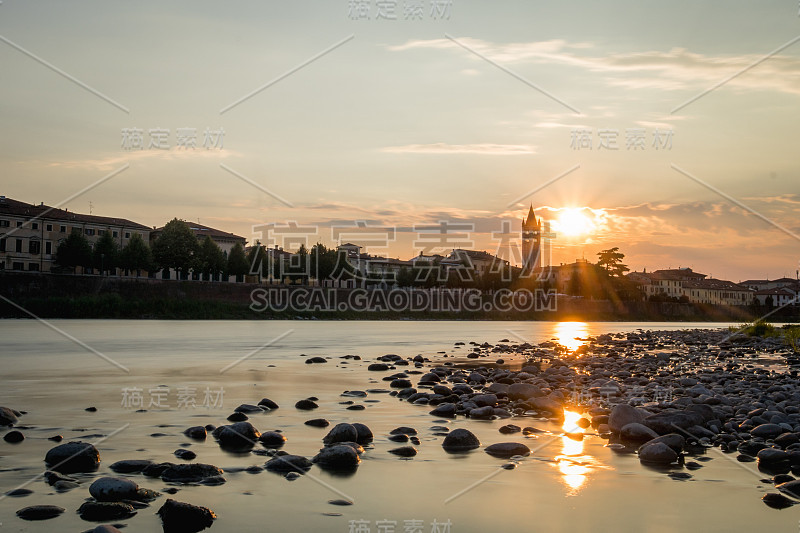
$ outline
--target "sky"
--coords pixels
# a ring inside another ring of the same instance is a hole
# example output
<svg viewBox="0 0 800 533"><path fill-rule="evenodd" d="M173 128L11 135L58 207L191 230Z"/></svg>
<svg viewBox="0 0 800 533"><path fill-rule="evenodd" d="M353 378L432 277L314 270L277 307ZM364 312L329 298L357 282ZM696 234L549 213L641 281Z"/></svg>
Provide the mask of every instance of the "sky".
<svg viewBox="0 0 800 533"><path fill-rule="evenodd" d="M355 242L371 253L403 258L461 247L486 250L518 263L520 222L531 204L549 225L546 256L552 265L596 257L600 250L618 246L631 270L687 267L726 280L795 276L800 258L800 164L797 127L800 117L800 5L795 1L662 2L622 1L591 2L388 0L356 1L148 2L2 0L0 4L0 170L0 195L159 226L176 216L291 250L299 244Z"/></svg>

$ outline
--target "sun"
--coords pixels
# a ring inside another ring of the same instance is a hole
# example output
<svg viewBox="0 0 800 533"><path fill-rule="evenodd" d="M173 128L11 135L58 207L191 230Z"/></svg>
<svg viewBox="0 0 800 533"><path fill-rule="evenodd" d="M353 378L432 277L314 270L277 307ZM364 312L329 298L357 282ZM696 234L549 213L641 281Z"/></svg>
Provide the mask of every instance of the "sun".
<svg viewBox="0 0 800 533"><path fill-rule="evenodd" d="M584 208L564 208L560 213L556 223L556 231L567 236L578 236L591 233L595 228L595 224L584 212Z"/></svg>

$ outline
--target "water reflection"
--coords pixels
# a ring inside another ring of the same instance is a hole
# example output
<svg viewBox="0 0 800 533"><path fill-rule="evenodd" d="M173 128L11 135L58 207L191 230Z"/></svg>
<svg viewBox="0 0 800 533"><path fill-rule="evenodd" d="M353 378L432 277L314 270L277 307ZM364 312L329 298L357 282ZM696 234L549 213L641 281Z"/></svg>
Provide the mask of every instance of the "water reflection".
<svg viewBox="0 0 800 533"><path fill-rule="evenodd" d="M564 410L564 422L562 428L566 435L562 436L562 453L554 458L562 476L562 480L568 488L571 495L576 494L584 484L593 464L597 461L591 456L584 454L584 446L583 437L584 429L579 426L578 421L583 417L580 413Z"/></svg>
<svg viewBox="0 0 800 533"><path fill-rule="evenodd" d="M561 322L556 324L554 333L556 341L567 348L571 352L573 352L587 343L581 339L586 338L588 334L588 324L584 322Z"/></svg>

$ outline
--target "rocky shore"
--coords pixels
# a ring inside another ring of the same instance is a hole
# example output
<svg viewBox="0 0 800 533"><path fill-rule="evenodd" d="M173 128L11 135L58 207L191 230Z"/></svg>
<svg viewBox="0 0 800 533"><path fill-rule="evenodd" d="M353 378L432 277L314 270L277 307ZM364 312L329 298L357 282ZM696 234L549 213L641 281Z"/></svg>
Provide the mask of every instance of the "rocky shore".
<svg viewBox="0 0 800 533"><path fill-rule="evenodd" d="M460 343L434 357L385 355L369 361L353 354L338 358L338 363L362 367L368 383L362 390L343 390L340 403L355 418L373 398L388 397L430 410L432 434L448 454L485 453L499 460L498 468L513 469L523 458L537 456L542 421L563 423L563 436L577 441L596 434L608 441L607 447L621 454L636 454L643 468L655 469L677 481L686 481L709 460L736 462L776 489L762 496L765 505L781 510L800 502L800 433L800 358L778 339L751 337L722 330L641 331L582 339L583 345L573 351L553 341L534 344L503 340L496 344ZM223 485L230 470L196 461L198 455L188 447L212 439L221 449L262 458L262 465L241 469L249 473L269 472L290 482L317 468L349 477L363 467L362 457L383 446L396 460L409 461L426 452L414 427L399 425L378 441L366 423L312 417L321 400L311 395L283 408L268 397L241 405L219 424L184 427L185 442L169 460L155 461L134 457L104 466L102 445L79 441L61 442L60 434L51 436L54 445L42 458L47 472L22 486L5 493L5 497L36 499L36 488L43 483L58 494L83 490L88 498L74 511L86 522L106 522L88 531L113 532L159 501L157 513L165 532L196 532L215 526L218 510L168 498L186 486ZM293 435L278 428L262 431L253 416L290 408L308 426L325 429L317 455L309 456L289 453ZM36 416L0 406L0 421L6 446L24 445L27 419ZM474 420L508 419L493 442L483 443L466 427L451 430L448 425L459 419ZM66 512L62 506L32 504L16 511L20 520L52 520ZM306 364L326 364L332 357L307 357ZM330 505L349 505L348 500L336 499ZM380 380L387 388L369 387Z"/></svg>

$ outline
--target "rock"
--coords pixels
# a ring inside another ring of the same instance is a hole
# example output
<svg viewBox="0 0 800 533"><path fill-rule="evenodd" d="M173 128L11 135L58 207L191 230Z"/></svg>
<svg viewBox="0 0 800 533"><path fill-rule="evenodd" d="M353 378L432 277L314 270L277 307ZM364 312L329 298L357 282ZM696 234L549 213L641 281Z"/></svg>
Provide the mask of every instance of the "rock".
<svg viewBox="0 0 800 533"><path fill-rule="evenodd" d="M503 434L511 434L521 432L522 430L519 426L511 424L510 424L500 427L499 432Z"/></svg>
<svg viewBox="0 0 800 533"><path fill-rule="evenodd" d="M356 467L360 464L360 460L358 452L352 447L347 445L334 445L323 448L313 459L312 462L318 464L322 467L333 469L350 469Z"/></svg>
<svg viewBox="0 0 800 533"><path fill-rule="evenodd" d="M301 474L305 474L312 467L312 463L306 458L302 456L292 455L287 454L274 457L265 464L266 471L281 473L295 472Z"/></svg>
<svg viewBox="0 0 800 533"><path fill-rule="evenodd" d="M515 400L527 400L536 397L542 396L543 394L540 388L534 385L526 383L514 383L509 386L507 394L510 399Z"/></svg>
<svg viewBox="0 0 800 533"><path fill-rule="evenodd" d="M329 421L323 418L320 418L316 419L311 419L306 421L305 424L306 425L314 427L318 427L322 428L327 427L331 424Z"/></svg>
<svg viewBox="0 0 800 533"><path fill-rule="evenodd" d="M698 425L703 423L703 417L699 413L682 411L662 411L662 412L645 417L642 423L656 432L661 435L675 432L677 428L687 430L693 426Z"/></svg>
<svg viewBox="0 0 800 533"><path fill-rule="evenodd" d="M468 430L461 428L452 431L445 437L442 443L442 447L449 452L459 452L471 450L480 447L480 442L474 434Z"/></svg>
<svg viewBox="0 0 800 533"><path fill-rule="evenodd" d="M271 410L278 409L279 405L275 402L267 398L263 398L262 400L258 402L258 405L262 407L266 407L266 408Z"/></svg>
<svg viewBox="0 0 800 533"><path fill-rule="evenodd" d="M340 423L333 427L323 439L324 444L329 445L341 442L356 441L358 437L358 431L352 424L346 423Z"/></svg>
<svg viewBox="0 0 800 533"><path fill-rule="evenodd" d="M260 436L260 432L249 422L238 422L227 426L221 426L214 430L212 434L217 438L221 446L226 447L242 447L244 448L253 446Z"/></svg>
<svg viewBox="0 0 800 533"><path fill-rule="evenodd" d="M156 512L161 519L164 533L193 533L201 531L212 526L216 516L213 511L205 507L195 506L187 503L175 501L176 500L168 499L160 509Z"/></svg>
<svg viewBox="0 0 800 533"><path fill-rule="evenodd" d="M402 389L411 388L412 384L410 380L402 378L391 380L390 385L391 388L398 388Z"/></svg>
<svg viewBox="0 0 800 533"><path fill-rule="evenodd" d="M130 518L136 514L134 507L130 504L122 502L102 502L88 501L79 506L78 513L82 519L89 521L103 521Z"/></svg>
<svg viewBox="0 0 800 533"><path fill-rule="evenodd" d="M59 480L52 485L55 490L60 493L69 491L78 487L80 487L78 483L73 481Z"/></svg>
<svg viewBox="0 0 800 533"><path fill-rule="evenodd" d="M619 433L623 427L631 423L642 423L646 415L639 410L627 404L619 404L614 407L609 415L608 425L612 432Z"/></svg>
<svg viewBox="0 0 800 533"><path fill-rule="evenodd" d="M16 514L20 519L31 521L45 520L57 517L65 511L65 509L54 505L36 505L32 506L26 507L17 511Z"/></svg>
<svg viewBox="0 0 800 533"><path fill-rule="evenodd" d="M479 407L484 407L488 406L492 407L496 406L498 402L498 397L494 394L480 394L472 397L471 400L474 403Z"/></svg>
<svg viewBox="0 0 800 533"><path fill-rule="evenodd" d="M413 428L409 427L402 426L394 429L390 431L391 436L392 435L402 434L410 436L413 435L417 435L417 430Z"/></svg>
<svg viewBox="0 0 800 533"><path fill-rule="evenodd" d="M209 480L213 480L222 476L223 470L213 465L198 463L185 464L171 465L162 472L160 477L164 482L179 483L201 483Z"/></svg>
<svg viewBox="0 0 800 533"><path fill-rule="evenodd" d="M306 359L305 362L307 364L315 364L326 363L328 362L325 358L317 356Z"/></svg>
<svg viewBox="0 0 800 533"><path fill-rule="evenodd" d="M92 533L123 533L119 529L111 525L99 525L90 532Z"/></svg>
<svg viewBox="0 0 800 533"><path fill-rule="evenodd" d="M24 497L34 493L29 489L19 488L6 492L4 496L11 497Z"/></svg>
<svg viewBox="0 0 800 533"><path fill-rule="evenodd" d="M428 383L428 384L435 383L439 383L442 379L436 374L431 372L424 375L419 379L419 384L423 384Z"/></svg>
<svg viewBox="0 0 800 533"><path fill-rule="evenodd" d="M63 473L90 472L97 470L100 462L100 456L98 451L91 443L77 442L70 442L54 447L47 452L45 459L46 464L53 470Z"/></svg>
<svg viewBox="0 0 800 533"><path fill-rule="evenodd" d="M259 440L263 446L276 448L283 446L287 440L285 436L282 433L274 431L270 431L260 434Z"/></svg>
<svg viewBox="0 0 800 533"><path fill-rule="evenodd" d="M478 407L480 408L471 409L468 414L470 418L477 419L490 419L494 416L495 408L491 406Z"/></svg>
<svg viewBox="0 0 800 533"><path fill-rule="evenodd" d="M311 410L315 409L319 407L314 401L306 399L298 401L295 405L295 407L300 410Z"/></svg>
<svg viewBox="0 0 800 533"><path fill-rule="evenodd" d="M790 460L790 455L788 452L774 448L764 448L757 452L756 456L760 465L765 465L778 463Z"/></svg>
<svg viewBox="0 0 800 533"><path fill-rule="evenodd" d="M403 434L398 434L394 435L390 435L387 437L390 441L395 442L403 443L409 441L409 437L407 435Z"/></svg>
<svg viewBox="0 0 800 533"><path fill-rule="evenodd" d="M233 413L227 417L227 420L231 422L242 422L248 420L249 418L247 415L241 412L235 412Z"/></svg>
<svg viewBox="0 0 800 533"><path fill-rule="evenodd" d="M139 488L136 482L126 478L116 477L102 477L94 481L89 488L89 492L96 500L109 502L135 499Z"/></svg>
<svg viewBox="0 0 800 533"><path fill-rule="evenodd" d="M648 442L648 444L656 443L660 442L665 444L678 454L679 454L684 450L685 446L685 439L682 435L675 433L672 433L660 436Z"/></svg>
<svg viewBox="0 0 800 533"><path fill-rule="evenodd" d="M784 509L796 504L796 502L779 493L767 493L761 498L764 503L768 506L775 509Z"/></svg>
<svg viewBox="0 0 800 533"><path fill-rule="evenodd" d="M390 369L389 365L388 365L384 363L371 363L367 368L368 371L387 371Z"/></svg>
<svg viewBox="0 0 800 533"><path fill-rule="evenodd" d="M173 454L178 458L184 460L192 460L196 458L197 454L193 451L181 448L174 451Z"/></svg>
<svg viewBox="0 0 800 533"><path fill-rule="evenodd" d="M114 463L109 467L113 472L120 473L138 473L143 471L147 467L153 464L153 462L148 460L122 460Z"/></svg>
<svg viewBox="0 0 800 533"><path fill-rule="evenodd" d="M12 409L5 407L0 407L0 426L11 426L17 423L18 419L15 413Z"/></svg>
<svg viewBox="0 0 800 533"><path fill-rule="evenodd" d="M532 407L537 410L540 411L548 412L554 415L559 415L563 413L563 407L561 403L549 397L536 397L529 402Z"/></svg>
<svg viewBox="0 0 800 533"><path fill-rule="evenodd" d="M776 489L791 496L796 498L800 498L800 480L791 481L777 485Z"/></svg>
<svg viewBox="0 0 800 533"><path fill-rule="evenodd" d="M654 443L647 443L641 446L638 451L640 461L644 463L657 464L670 464L678 460L678 454L666 444L662 442L658 442Z"/></svg>
<svg viewBox="0 0 800 533"><path fill-rule="evenodd" d="M142 474L147 477L151 477L156 478L161 477L164 471L177 465L173 464L175 463L165 462L163 463L153 463L149 465L142 469Z"/></svg>
<svg viewBox="0 0 800 533"><path fill-rule="evenodd" d="M203 426L194 426L189 428L184 431L184 435L194 440L205 440L207 437L207 429Z"/></svg>
<svg viewBox="0 0 800 533"><path fill-rule="evenodd" d="M417 451L414 447L410 446L405 446L396 448L389 450L389 453L402 457L412 457L417 455Z"/></svg>
<svg viewBox="0 0 800 533"><path fill-rule="evenodd" d="M364 424L360 423L353 423L352 426L356 429L357 435L356 442L362 444L366 444L370 442L374 439L373 433L369 427Z"/></svg>
<svg viewBox="0 0 800 533"><path fill-rule="evenodd" d="M4 441L9 443L14 444L21 442L25 439L24 435L19 431L14 430L7 433L3 436Z"/></svg>
<svg viewBox="0 0 800 533"><path fill-rule="evenodd" d="M437 417L450 418L456 418L457 406L453 403L449 403L447 402L439 404L436 408L429 412L429 414Z"/></svg>
<svg viewBox="0 0 800 533"><path fill-rule="evenodd" d="M777 424L767 423L765 424L761 424L750 430L750 434L755 437L760 437L766 439L772 439L777 437L787 431Z"/></svg>
<svg viewBox="0 0 800 533"><path fill-rule="evenodd" d="M501 458L509 458L516 455L522 456L526 456L530 454L530 450L525 444L510 442L506 442L502 443L497 443L486 447L484 451L491 456Z"/></svg>
<svg viewBox="0 0 800 533"><path fill-rule="evenodd" d="M637 442L646 442L659 437L656 432L640 423L629 423L622 427L620 431L620 437L625 440Z"/></svg>

